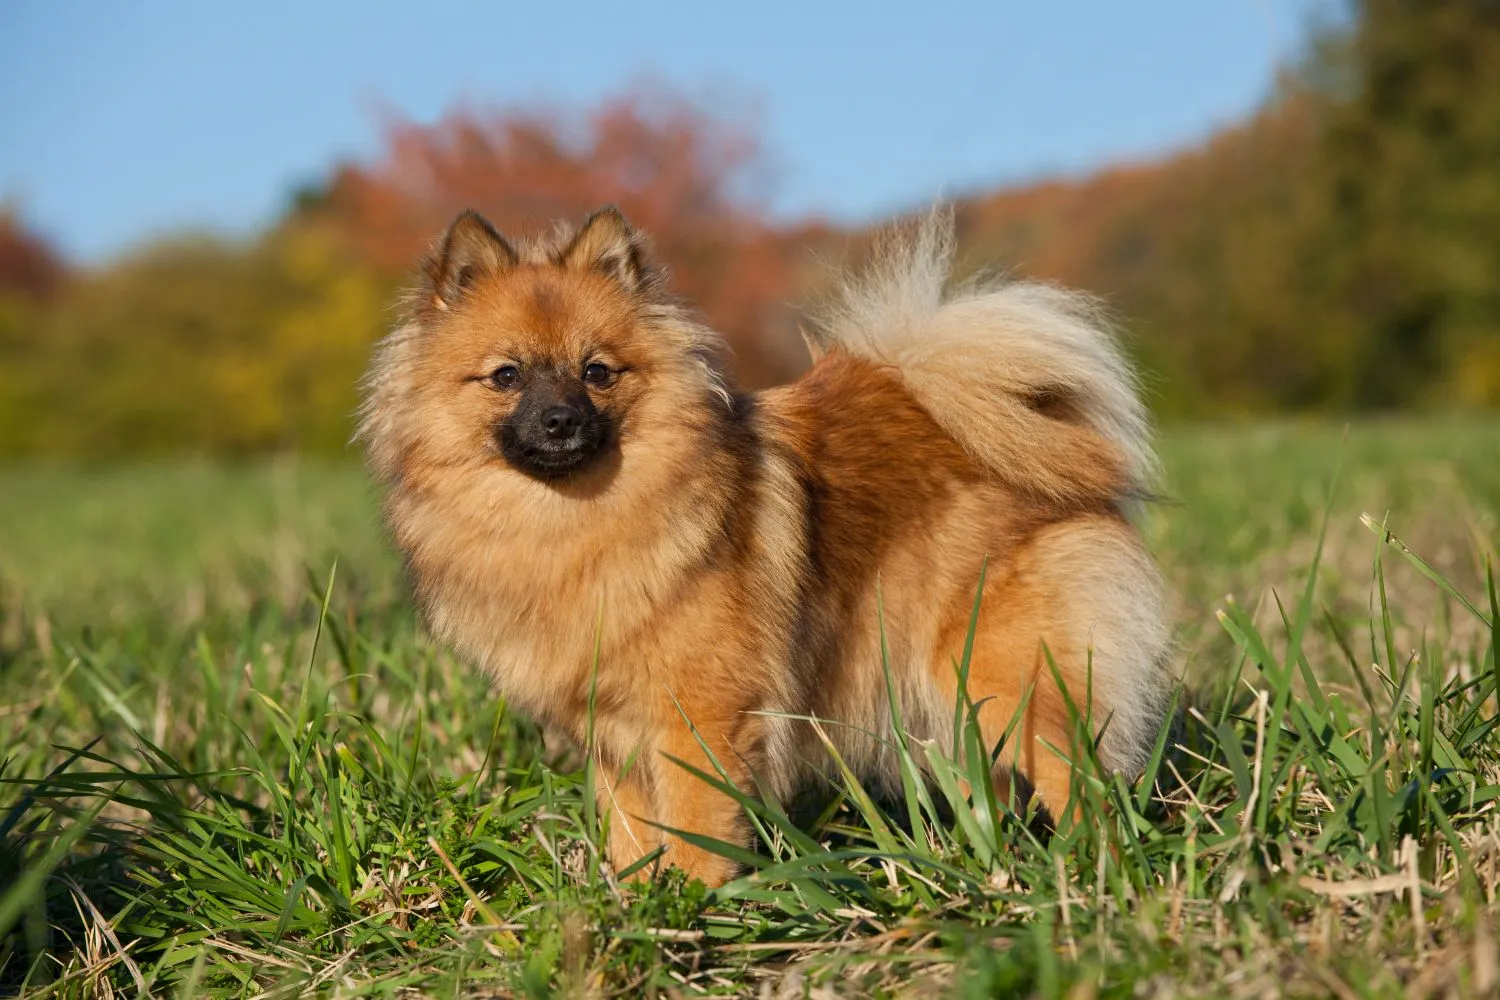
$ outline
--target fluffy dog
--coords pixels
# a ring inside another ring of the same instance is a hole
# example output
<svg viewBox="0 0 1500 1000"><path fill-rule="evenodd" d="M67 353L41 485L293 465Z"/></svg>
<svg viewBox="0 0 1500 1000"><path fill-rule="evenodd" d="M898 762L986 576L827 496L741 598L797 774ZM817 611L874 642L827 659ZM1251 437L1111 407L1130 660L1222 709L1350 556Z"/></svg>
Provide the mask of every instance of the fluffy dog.
<svg viewBox="0 0 1500 1000"><path fill-rule="evenodd" d="M512 242L471 211L458 216L427 259L404 321L379 347L367 379L360 434L386 494L384 512L430 630L488 673L513 705L582 742L591 725L612 862L621 868L665 844L665 860L714 885L733 875L732 864L667 832L687 831L743 845L750 835L738 805L669 757L787 797L826 770L830 757L806 715L831 721L823 729L864 781L895 786L889 689L897 694L903 726L917 740L951 741L960 661L986 565L966 684L992 746L1010 728L995 780L1021 775L1055 817L1068 808L1077 717L1087 714L1103 765L1128 773L1140 770L1163 721L1168 633L1160 579L1128 517L1154 475L1147 421L1130 367L1088 301L1047 285L994 282L948 292L952 221L941 214L887 237L864 275L850 279L811 337L816 363L797 383L754 394L737 392L726 377L719 338L667 295L636 231L611 207L549 237Z"/></svg>

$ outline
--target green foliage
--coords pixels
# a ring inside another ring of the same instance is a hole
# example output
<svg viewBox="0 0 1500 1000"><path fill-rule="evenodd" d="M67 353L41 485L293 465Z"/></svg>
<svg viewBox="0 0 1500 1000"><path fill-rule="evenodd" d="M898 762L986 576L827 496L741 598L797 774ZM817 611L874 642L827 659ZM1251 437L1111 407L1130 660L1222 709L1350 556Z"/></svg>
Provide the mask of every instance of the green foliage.
<svg viewBox="0 0 1500 1000"><path fill-rule="evenodd" d="M544 764L539 733L491 696L471 671L417 632L356 467L277 463L228 468L176 464L105 472L40 468L0 472L0 983L27 996L570 995L974 996L1480 996L1495 988L1494 811L1500 792L1493 539L1500 536L1500 435L1493 423L1356 425L1345 444L1336 429L1297 425L1173 434L1166 447L1171 504L1151 512L1147 535L1183 592L1183 648L1193 682L1177 752L1165 739L1138 784L1099 774L1083 744L1057 748L1079 760L1078 819L1050 832L1016 802L965 794L986 769L969 726L956 746L919 748L890 732L908 779L893 802L881 802L846 774L833 809L799 826L778 803L743 797L762 838L743 877L712 893L670 874L639 888L620 884L602 863L581 777ZM279 590L263 559L274 549L320 567ZM76 588L105 537L128 553Z"/></svg>
<svg viewBox="0 0 1500 1000"><path fill-rule="evenodd" d="M1255 373L1250 379L1229 369L1219 374L1227 389L1240 382L1267 401L1300 408L1383 409L1399 406L1490 406L1500 403L1500 288L1493 279L1500 265L1500 7L1487 0L1358 0L1350 27L1325 35L1275 111L1252 136L1282 147L1240 149L1253 178L1221 187L1224 208L1207 212L1217 259L1226 269L1215 281L1188 281L1210 292L1230 288L1228 316L1204 307L1196 314L1209 324L1222 315L1227 325L1207 335L1209 351L1230 338L1242 343L1237 359ZM1177 314L1172 320L1186 330L1192 314Z"/></svg>
<svg viewBox="0 0 1500 1000"><path fill-rule="evenodd" d="M1431 389L1473 404L1500 404L1500 227L1500 6L1488 0L1359 0L1357 29L1326 47L1333 78L1353 86L1332 88L1321 166L1330 189L1331 223L1324 248L1338 261L1333 295L1347 325L1369 332L1358 344L1353 401L1388 405L1407 396L1412 379L1426 376Z"/></svg>
<svg viewBox="0 0 1500 1000"><path fill-rule="evenodd" d="M371 343L384 322L391 288L336 250L333 242L314 228L281 230L247 247L187 238L155 246L98 273L81 277L55 308L30 315L31 344L11 344L19 374L9 394L0 387L0 420L9 430L11 451L57 455L211 451L241 453L280 448L336 449L348 439L349 415L356 404L355 384Z"/></svg>

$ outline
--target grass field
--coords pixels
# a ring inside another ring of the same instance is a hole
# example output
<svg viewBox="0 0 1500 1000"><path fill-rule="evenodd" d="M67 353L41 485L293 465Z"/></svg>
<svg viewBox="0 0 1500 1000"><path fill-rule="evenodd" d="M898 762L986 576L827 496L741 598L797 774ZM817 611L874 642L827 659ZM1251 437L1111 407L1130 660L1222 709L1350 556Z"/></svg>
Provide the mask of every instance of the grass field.
<svg viewBox="0 0 1500 1000"><path fill-rule="evenodd" d="M758 996L1489 996L1498 989L1500 747L1495 583L1487 571L1500 535L1500 421L1465 422L1269 426L1172 432L1164 443L1168 500L1146 514L1145 530L1177 591L1186 710L1180 749L1166 747L1137 785L1084 770L1076 786L1083 818L1053 833L1003 803L964 799L958 780L986 766L959 747L933 750L931 779L882 806L846 782L838 809L797 828L771 803L745 800L764 841L744 877L713 893L675 879L623 887L601 863L587 775L546 766L537 733L416 627L358 466L285 459L236 466L184 463L88 470L30 467L0 471L0 992L39 996L233 995L620 996L709 993Z"/></svg>

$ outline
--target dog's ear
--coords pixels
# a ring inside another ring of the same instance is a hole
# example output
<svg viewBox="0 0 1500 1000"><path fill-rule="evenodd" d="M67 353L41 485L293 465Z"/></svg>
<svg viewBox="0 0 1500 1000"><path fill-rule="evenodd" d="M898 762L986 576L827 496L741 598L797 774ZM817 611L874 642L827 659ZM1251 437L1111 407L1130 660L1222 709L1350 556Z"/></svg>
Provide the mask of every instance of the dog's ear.
<svg viewBox="0 0 1500 1000"><path fill-rule="evenodd" d="M483 217L473 210L466 210L457 217L442 237L438 253L430 258L424 273L431 304L438 309L446 309L456 304L474 280L515 267L519 259L515 250Z"/></svg>
<svg viewBox="0 0 1500 1000"><path fill-rule="evenodd" d="M614 205L609 205L599 209L590 215L568 245L560 252L559 261L565 267L582 270L589 269L596 270L617 281L628 290L635 291L642 285L645 275L643 256L643 240Z"/></svg>

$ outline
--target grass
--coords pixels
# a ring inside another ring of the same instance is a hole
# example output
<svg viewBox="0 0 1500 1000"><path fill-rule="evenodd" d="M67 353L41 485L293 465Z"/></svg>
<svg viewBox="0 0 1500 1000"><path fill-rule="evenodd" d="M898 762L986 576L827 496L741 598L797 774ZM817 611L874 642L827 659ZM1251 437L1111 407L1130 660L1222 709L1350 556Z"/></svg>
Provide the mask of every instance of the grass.
<svg viewBox="0 0 1500 1000"><path fill-rule="evenodd" d="M416 627L357 467L285 460L236 467L187 463L91 470L32 467L0 471L0 988L29 996L553 995L966 996L1486 996L1497 990L1500 751L1494 549L1500 523L1500 424L1477 422L1362 424L1352 429L1294 425L1176 432L1165 443L1170 502L1150 511L1144 529L1179 593L1186 714L1179 748L1164 746L1140 783L1079 769L1080 821L1051 833L1007 803L962 794L984 765L965 745L928 749L930 776L882 805L846 778L839 807L801 828L772 803L743 799L763 839L744 877L713 893L670 876L645 887L622 886L601 863L583 775L549 767L537 732Z"/></svg>

